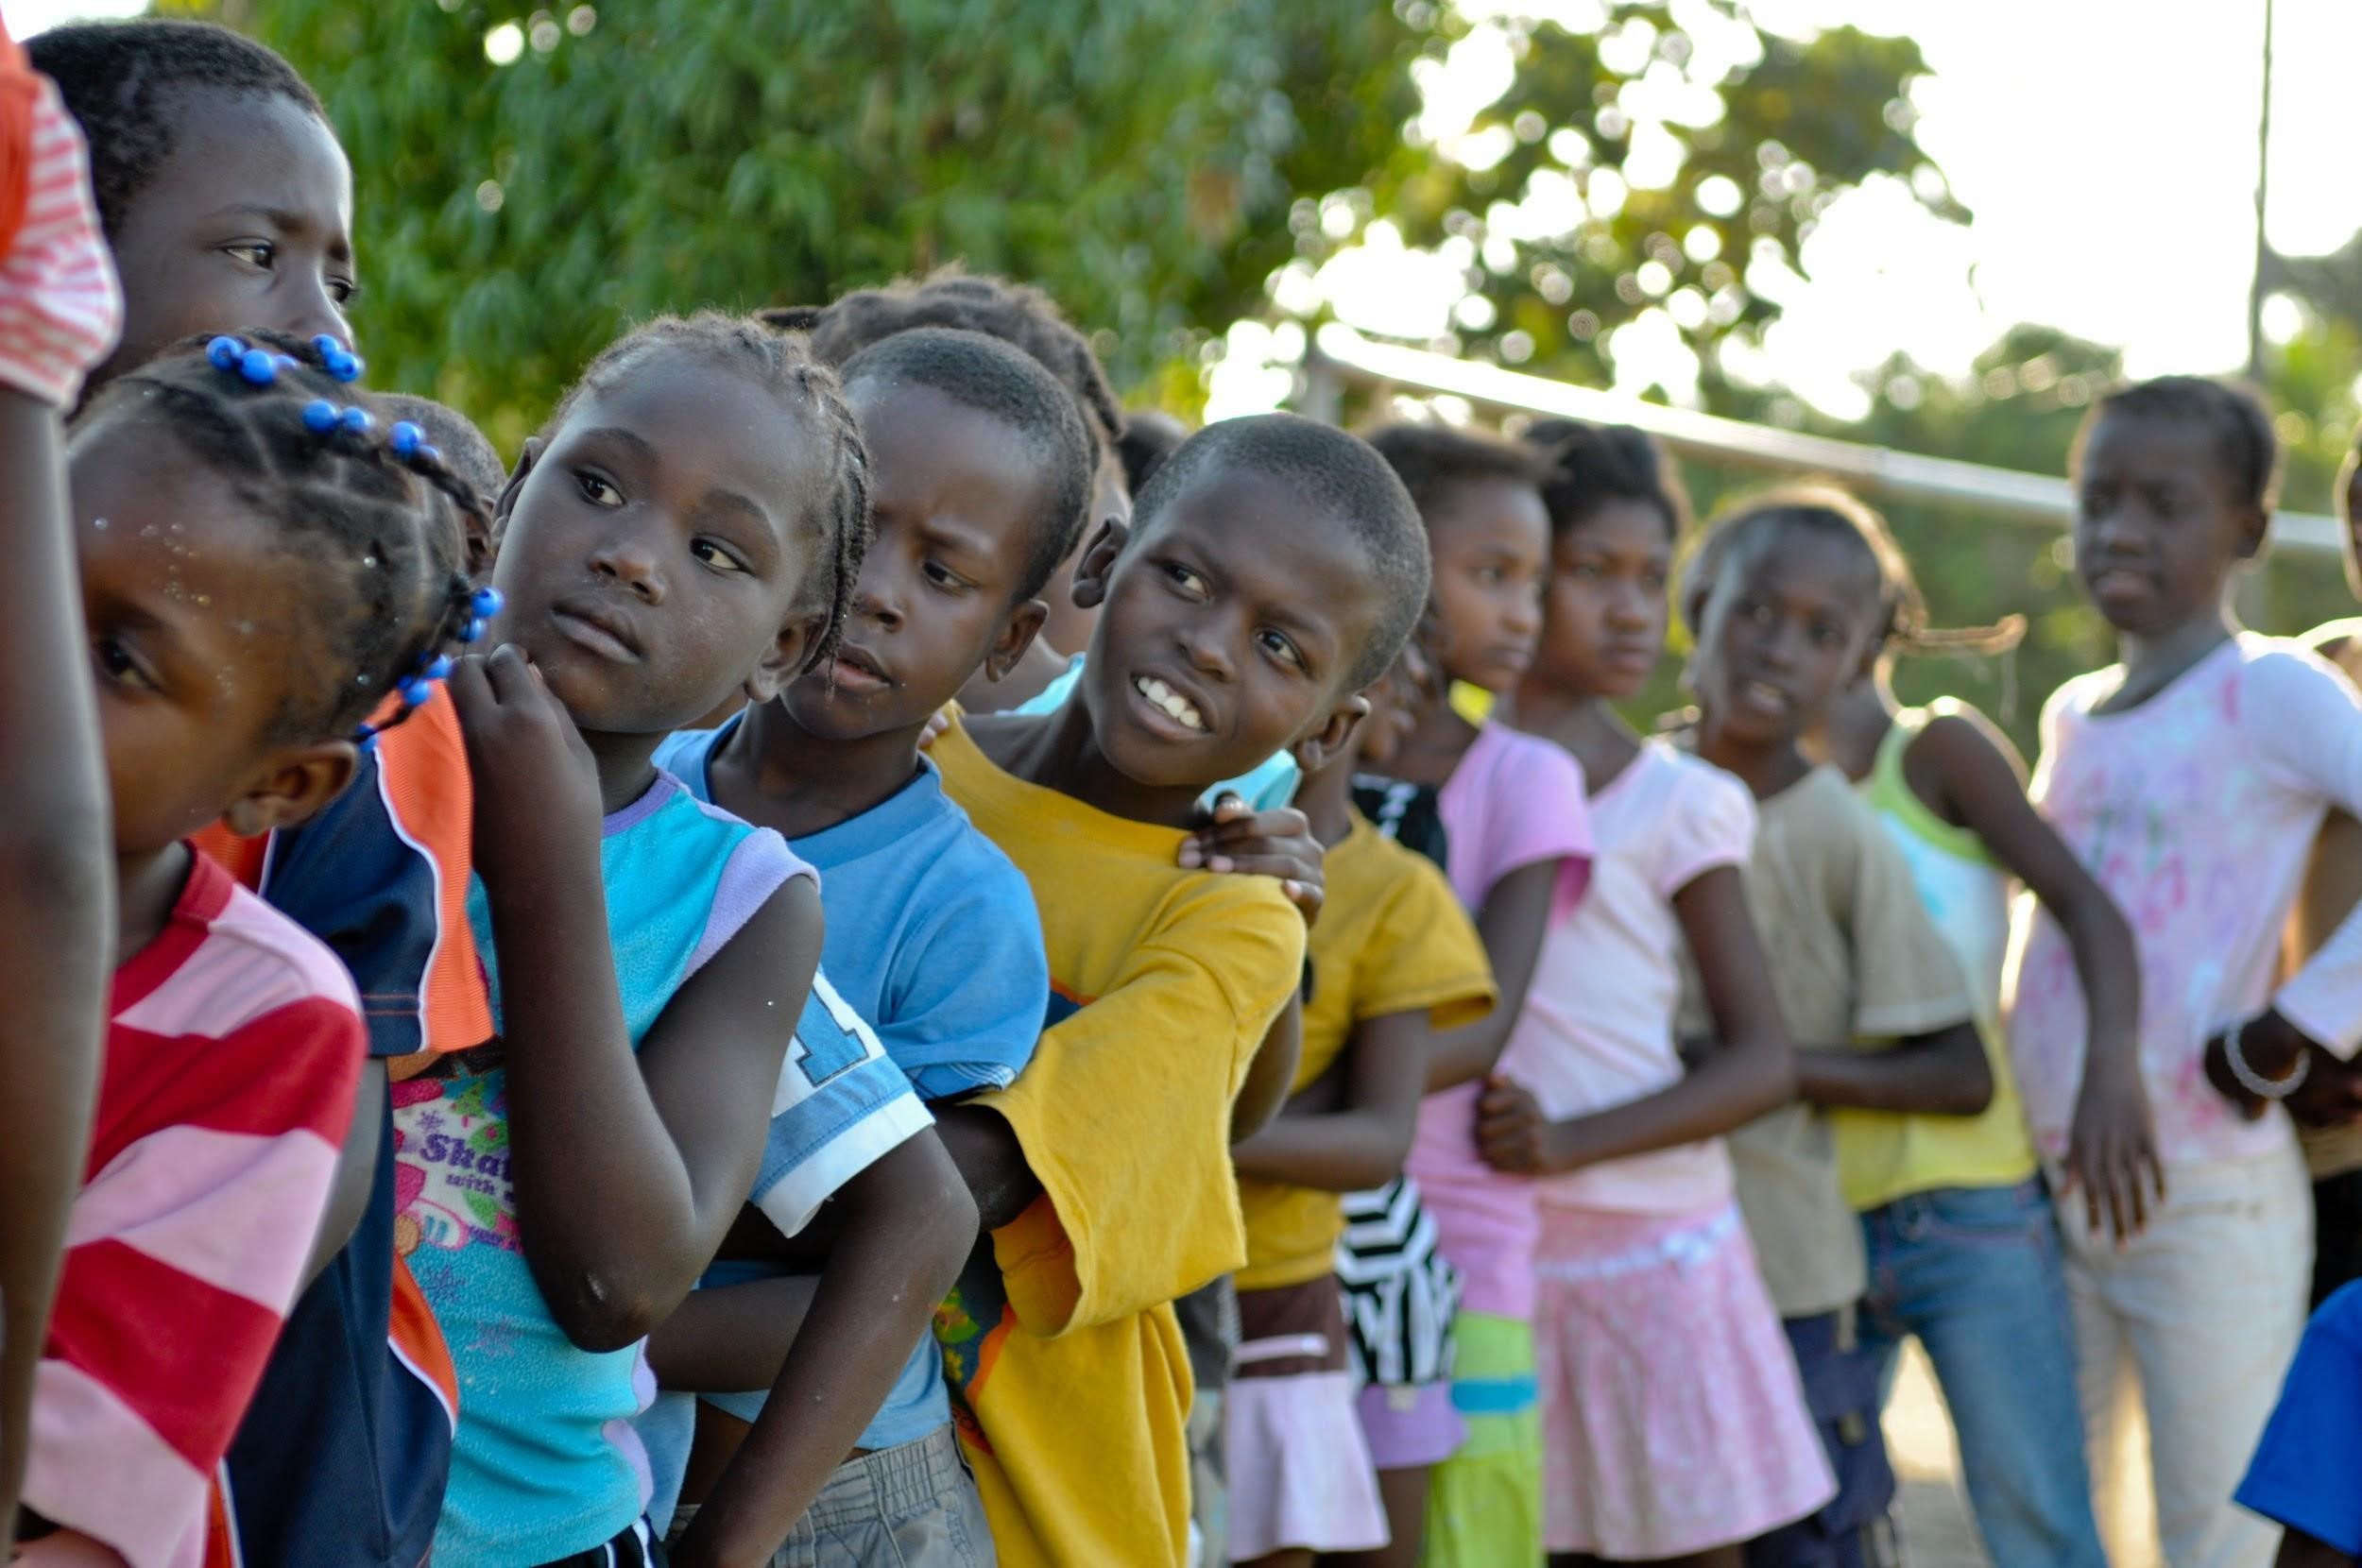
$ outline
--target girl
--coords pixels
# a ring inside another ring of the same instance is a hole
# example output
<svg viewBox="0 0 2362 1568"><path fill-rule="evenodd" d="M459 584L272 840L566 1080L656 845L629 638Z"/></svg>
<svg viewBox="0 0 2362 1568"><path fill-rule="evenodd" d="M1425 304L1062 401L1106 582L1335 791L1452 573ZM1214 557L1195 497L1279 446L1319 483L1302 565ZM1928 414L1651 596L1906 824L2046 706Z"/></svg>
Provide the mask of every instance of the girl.
<svg viewBox="0 0 2362 1568"><path fill-rule="evenodd" d="M1424 656L1411 649L1387 680L1369 690L1374 710L1330 762L1307 777L1298 800L1326 853L1326 912L1309 936L1312 983L1293 1086L1300 1094L1332 1073L1341 1080L1334 1099L1317 1090L1265 1131L1234 1146L1249 1253L1238 1279L1242 1341L1225 1402L1229 1560L1309 1565L1315 1553L1368 1552L1389 1545L1389 1528L1348 1372L1343 1298L1331 1263L1344 1222L1338 1196L1399 1175L1426 1081L1429 1034L1481 1018L1494 1005L1490 973L1477 934L1434 864L1379 834L1351 805L1350 775L1366 742L1408 715L1400 700ZM1425 1473L1387 1472L1391 1488L1424 1490ZM1395 1501L1412 1519L1417 1494ZM1397 1556L1416 1553L1415 1534Z"/></svg>
<svg viewBox="0 0 2362 1568"><path fill-rule="evenodd" d="M1908 862L1922 900L1968 977L1996 1087L1991 1106L1977 1118L1841 1111L1834 1121L1846 1198L1861 1214L1871 1277L1864 1335L1889 1386L1904 1336L1917 1336L1930 1356L1957 1431L1969 1495L1988 1554L2000 1568L2105 1563L2092 1508L2080 1422L2070 1393L2071 1342L2054 1217L2005 1061L1997 1059L2001 981L2013 875L2062 916L2091 1006L2089 1056L2062 1162L2066 1183L2080 1189L2086 1226L2126 1240L2138 1234L2165 1185L2138 1065L2138 980L2130 930L2113 903L2024 798L2020 762L2005 738L1972 708L1945 698L1925 709L1903 709L1890 684L1896 651L1935 643L1909 567L1874 513L1858 517L1883 565L1878 647L1872 668L1835 703L1824 729L1825 749L1861 790ZM1975 634L1943 634L1953 646L1972 646Z"/></svg>
<svg viewBox="0 0 2362 1568"><path fill-rule="evenodd" d="M765 1211L802 1220L849 1179L916 1165L910 1190L863 1232L906 1238L937 1266L907 1278L895 1248L856 1250L862 1267L825 1274L779 1386L796 1423L760 1423L741 1457L776 1486L697 1517L677 1561L749 1560L774 1549L875 1412L944 1290L976 1220L900 1076L858 1073L869 1056L801 1046L782 1071L822 937L813 877L778 836L702 805L651 761L659 741L741 687L756 702L833 654L867 533L865 459L832 375L760 325L710 315L651 323L601 354L525 453L501 502L499 652L452 677L476 789L476 923L500 1038L444 1059L396 1092L402 1238L459 1364L462 1417L435 1557L454 1563L646 1562L647 1466L629 1424L650 1393L641 1341L685 1296L762 1176ZM768 1120L805 1106L811 1133L785 1172L765 1152Z"/></svg>
<svg viewBox="0 0 2362 1568"><path fill-rule="evenodd" d="M1573 752L1589 781L1597 847L1589 889L1571 919L1550 929L1505 1066L1517 1082L1494 1085L1481 1101L1481 1145L1495 1168L1540 1178L1539 1355L1549 1441L1549 1542L1553 1564L1659 1561L1737 1568L1743 1542L1817 1510L1836 1491L1735 1201L1730 1164L1720 1137L1792 1096L1791 1052L1740 878L1753 837L1754 810L1737 781L1659 741L1641 741L1610 706L1639 692L1665 644L1669 566L1686 506L1648 437L1631 429L1576 430L1554 454L1552 569L1540 651L1515 694L1516 722ZM1695 956L1714 1026L1686 1073L1675 1028L1685 944Z"/></svg>
<svg viewBox="0 0 2362 1568"><path fill-rule="evenodd" d="M351 362L288 339L217 340L175 353L110 385L76 422L71 456L82 593L113 813L118 964L95 1132L39 1380L26 1485L31 1562L103 1548L133 1568L197 1562L207 1550L208 1491L299 1287L331 1197L362 1055L363 1031L351 981L326 948L241 888L186 840L216 817L249 834L302 821L348 784L373 709L396 692L403 714L423 700L472 610L459 519L486 508L409 425L382 433L326 366Z"/></svg>
<svg viewBox="0 0 2362 1568"><path fill-rule="evenodd" d="M1532 1562L1542 1555L1542 1443L1534 1391L1532 1258L1540 1226L1530 1180L1497 1173L1480 1158L1476 1139L1477 1099L1521 1010L1547 929L1564 919L1580 895L1591 844L1581 770L1562 749L1496 724L1473 724L1441 699L1424 704L1391 769L1401 783L1434 787L1453 891L1476 918L1500 994L1494 1016L1436 1036L1410 1168L1432 1214L1441 1252L1464 1277L1464 1293L1450 1341L1453 1402L1466 1418L1467 1440L1431 1474L1423 1560L1431 1564ZM1539 463L1513 445L1439 428L1397 424L1371 437L1418 503L1431 543L1435 605L1446 676L1503 694L1530 664L1540 625L1540 598L1548 571L1549 525ZM1448 1429L1445 1421L1430 1420L1426 1436Z"/></svg>
<svg viewBox="0 0 2362 1568"><path fill-rule="evenodd" d="M1745 885L1796 1055L1800 1102L1775 1110L1734 1133L1730 1146L1742 1210L1774 1305L1779 1309L1840 1488L1837 1499L1810 1518L1751 1542L1748 1561L1761 1565L1876 1559L1891 1547L1893 1480L1878 1431L1876 1359L1860 1344L1857 1311L1867 1282L1859 1223L1840 1191L1827 1106L1974 1116L1991 1103L1994 1082L1959 967L1925 912L1901 853L1838 771L1810 761L1803 743L1868 657L1880 622L1882 573L1868 518L1840 491L1806 487L1745 503L1711 528L1685 580L1685 608L1700 638L1691 672L1699 705L1693 743L1697 756L1737 775L1756 799L1757 827ZM1692 971L1685 1014L1702 1022L1703 976Z"/></svg>
<svg viewBox="0 0 2362 1568"><path fill-rule="evenodd" d="M2281 938L2327 810L2362 808L2362 721L2352 688L2311 654L2240 631L2226 606L2231 574L2264 544L2277 450L2268 416L2250 395L2202 380L2170 376L2105 398L2086 422L2076 457L2078 576L2119 638L2122 663L2064 684L2047 705L2032 795L2039 810L2125 912L2135 934L2144 990L2139 1053L2170 1185L2146 1234L2116 1246L2071 1204L2062 1220L2079 1342L2084 1419L2104 1463L2118 1376L2130 1357L2148 1413L2161 1543L2174 1568L2262 1564L2271 1557L2273 1530L2229 1502L2302 1327L2313 1237L2304 1170L2281 1100L2301 1087L2315 1046L2350 1057L2362 1035L2362 927L2352 914L2291 980L2275 987ZM2011 1048L2039 1150L2054 1161L2063 1150L2085 1066L2089 1014L2065 930L2043 909L2022 909L2012 934L2016 981Z"/></svg>

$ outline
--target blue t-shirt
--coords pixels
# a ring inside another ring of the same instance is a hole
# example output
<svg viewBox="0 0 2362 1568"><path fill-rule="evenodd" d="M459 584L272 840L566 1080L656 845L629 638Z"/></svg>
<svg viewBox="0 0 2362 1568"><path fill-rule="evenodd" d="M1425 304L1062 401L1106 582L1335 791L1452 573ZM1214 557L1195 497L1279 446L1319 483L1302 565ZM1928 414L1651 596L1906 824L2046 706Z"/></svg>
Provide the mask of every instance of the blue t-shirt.
<svg viewBox="0 0 2362 1568"><path fill-rule="evenodd" d="M827 930L821 964L837 996L869 1027L924 1099L949 1099L1006 1086L1032 1057L1049 999L1049 978L1038 915L1025 878L945 793L933 765L922 762L911 781L887 801L833 827L791 842L791 848L821 873ZM937 1345L925 1336L859 1446L878 1450L917 1440L951 1420ZM715 730L676 735L659 749L659 763L708 799L710 755L739 721ZM753 1421L765 1396L755 1392L707 1397L742 1420ZM761 1266L721 1263L706 1279L711 1286L760 1276Z"/></svg>
<svg viewBox="0 0 2362 1568"><path fill-rule="evenodd" d="M1248 774L1212 788L1201 798L1208 809L1225 793L1240 794L1252 811L1274 810L1292 805L1302 773L1291 755L1284 751L1275 754ZM1061 707L1079 682L1087 656L1076 654L1066 671L1038 694L1012 711L1028 716L1051 713Z"/></svg>
<svg viewBox="0 0 2362 1568"><path fill-rule="evenodd" d="M600 1354L575 1348L550 1314L522 1251L508 1162L508 1108L498 1045L451 1057L394 1090L401 1212L416 1243L410 1267L444 1329L460 1378L461 1418L434 1558L454 1564L545 1562L594 1547L631 1524L652 1500L647 1457L631 1423L655 1394L642 1346ZM646 793L604 823L602 874L624 1018L635 1050L677 991L793 877L811 874L776 833L747 826L661 775ZM808 1216L827 1193L930 1120L890 1064L831 1042L820 1051L797 1041L782 1068L772 1113L806 1130L795 1159L766 1158L756 1201ZM496 1024L502 1017L502 989L488 905L479 883L469 898Z"/></svg>
<svg viewBox="0 0 2362 1568"><path fill-rule="evenodd" d="M2288 1372L2280 1398L2234 1498L2238 1504L2287 1528L2298 1530L2350 1557L2362 1556L2362 1489L2354 1485L2355 1456L2362 1453L2362 1283L2353 1283L2334 1293L2314 1315Z"/></svg>

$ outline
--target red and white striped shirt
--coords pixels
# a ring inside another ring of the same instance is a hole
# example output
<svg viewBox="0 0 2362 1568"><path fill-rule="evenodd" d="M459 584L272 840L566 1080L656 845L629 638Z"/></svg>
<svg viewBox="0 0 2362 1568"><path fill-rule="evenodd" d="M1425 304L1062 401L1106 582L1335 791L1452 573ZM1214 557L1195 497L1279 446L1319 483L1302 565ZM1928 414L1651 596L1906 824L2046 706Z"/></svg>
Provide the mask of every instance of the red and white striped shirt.
<svg viewBox="0 0 2362 1568"><path fill-rule="evenodd" d="M49 79L31 72L14 45L0 36L0 382L65 408L75 401L86 372L111 351L121 329L122 298L112 262L95 213L85 144Z"/></svg>
<svg viewBox="0 0 2362 1568"><path fill-rule="evenodd" d="M203 1560L209 1483L230 1446L301 1280L349 1125L366 1039L352 982L328 948L196 853L189 880L163 934L117 970L87 1185L73 1206L60 1288L37 1376L25 1504L51 1521L105 1542L135 1568L187 1568Z"/></svg>

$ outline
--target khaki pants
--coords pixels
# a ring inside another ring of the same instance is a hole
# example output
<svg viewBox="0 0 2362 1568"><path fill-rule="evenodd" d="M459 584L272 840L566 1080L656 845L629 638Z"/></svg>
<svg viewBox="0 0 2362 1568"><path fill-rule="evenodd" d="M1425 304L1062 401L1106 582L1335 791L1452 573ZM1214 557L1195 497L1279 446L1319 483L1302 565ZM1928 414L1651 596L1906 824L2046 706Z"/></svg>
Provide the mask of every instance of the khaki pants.
<svg viewBox="0 0 2362 1568"><path fill-rule="evenodd" d="M975 1483L959 1451L954 1429L947 1424L924 1439L854 1458L839 1468L770 1560L770 1568L995 1568L997 1558ZM696 1514L694 1506L677 1509L671 1536L676 1542Z"/></svg>

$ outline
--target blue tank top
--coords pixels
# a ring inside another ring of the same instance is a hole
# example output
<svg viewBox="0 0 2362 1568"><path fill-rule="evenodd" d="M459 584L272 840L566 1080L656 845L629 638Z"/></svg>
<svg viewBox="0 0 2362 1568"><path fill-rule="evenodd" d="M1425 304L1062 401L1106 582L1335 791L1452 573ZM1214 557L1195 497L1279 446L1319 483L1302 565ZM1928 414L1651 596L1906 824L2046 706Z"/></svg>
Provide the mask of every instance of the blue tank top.
<svg viewBox="0 0 2362 1568"><path fill-rule="evenodd" d="M445 1502L432 1554L440 1568L542 1563L599 1545L631 1524L649 1500L648 1465L630 1423L655 1394L642 1346L597 1354L575 1348L551 1316L520 1246L509 1170L505 1073L494 1046L445 1059L428 1074L394 1086L398 1202L397 1239L445 1335L459 1375L460 1417ZM648 793L604 822L602 874L624 1015L634 1049L676 992L791 878L810 872L779 837L698 800L669 775L660 775ZM488 903L479 882L468 900L497 1028L502 1020L502 991Z"/></svg>

